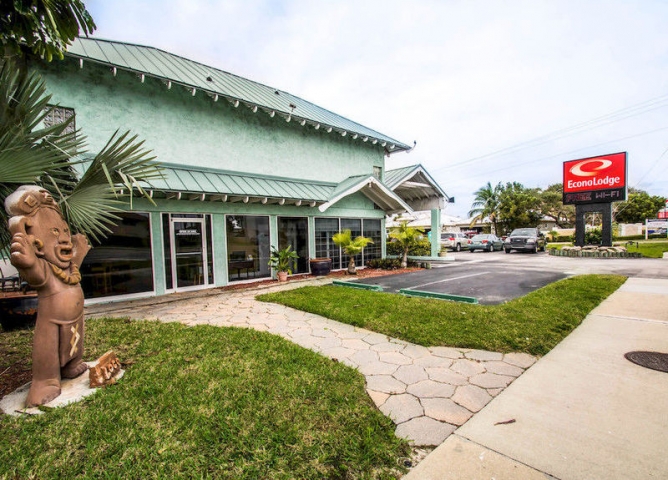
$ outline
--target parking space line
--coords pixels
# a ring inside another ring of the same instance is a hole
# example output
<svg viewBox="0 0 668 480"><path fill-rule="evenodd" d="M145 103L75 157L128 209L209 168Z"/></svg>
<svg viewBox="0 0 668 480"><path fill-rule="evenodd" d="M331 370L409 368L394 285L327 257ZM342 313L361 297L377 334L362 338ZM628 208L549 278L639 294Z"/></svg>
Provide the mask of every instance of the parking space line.
<svg viewBox="0 0 668 480"><path fill-rule="evenodd" d="M456 277L446 279L427 283L407 288L405 290L409 290L423 287L439 283L449 282L450 281L463 279L486 274L491 273L489 272L478 272L478 273L467 275Z"/></svg>

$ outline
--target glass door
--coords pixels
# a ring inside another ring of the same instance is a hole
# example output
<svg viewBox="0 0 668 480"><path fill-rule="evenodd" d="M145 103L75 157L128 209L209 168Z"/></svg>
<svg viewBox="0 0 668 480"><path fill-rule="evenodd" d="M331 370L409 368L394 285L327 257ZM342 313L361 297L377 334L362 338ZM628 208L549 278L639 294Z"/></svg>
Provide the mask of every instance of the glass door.
<svg viewBox="0 0 668 480"><path fill-rule="evenodd" d="M173 243L172 254L172 271L175 272L174 278L175 282L174 288L179 289L202 286L208 283L208 265L206 261L207 255L207 244L204 232L204 219L199 218L177 219L171 219L170 229Z"/></svg>
<svg viewBox="0 0 668 480"><path fill-rule="evenodd" d="M293 273L309 273L308 229L308 220L304 217L278 217L278 235L279 239L278 248L283 249L289 246L300 256L293 264L292 269Z"/></svg>

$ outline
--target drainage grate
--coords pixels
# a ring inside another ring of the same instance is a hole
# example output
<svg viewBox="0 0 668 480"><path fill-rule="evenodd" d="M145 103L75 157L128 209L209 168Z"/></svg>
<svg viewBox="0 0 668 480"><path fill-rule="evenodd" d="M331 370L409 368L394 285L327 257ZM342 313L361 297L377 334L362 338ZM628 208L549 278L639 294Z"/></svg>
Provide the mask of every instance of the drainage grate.
<svg viewBox="0 0 668 480"><path fill-rule="evenodd" d="M638 365L655 370L668 373L668 354L664 353L648 351L633 351L627 353L624 355L626 359Z"/></svg>

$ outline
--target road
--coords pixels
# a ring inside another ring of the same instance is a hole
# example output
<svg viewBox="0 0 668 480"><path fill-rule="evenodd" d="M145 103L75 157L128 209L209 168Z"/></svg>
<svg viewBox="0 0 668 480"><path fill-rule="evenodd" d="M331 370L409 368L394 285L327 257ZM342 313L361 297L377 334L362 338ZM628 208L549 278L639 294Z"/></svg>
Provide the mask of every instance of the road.
<svg viewBox="0 0 668 480"><path fill-rule="evenodd" d="M668 279L668 259L611 259L557 257L542 253L532 254L528 253L480 252L447 253L456 259L454 263L434 264L432 269L407 274L365 279L366 284L381 285L386 292L397 292L401 289L410 289L477 298L480 304L498 304L513 298L519 297L553 282L569 276L594 273L605 274L616 274L632 277Z"/></svg>

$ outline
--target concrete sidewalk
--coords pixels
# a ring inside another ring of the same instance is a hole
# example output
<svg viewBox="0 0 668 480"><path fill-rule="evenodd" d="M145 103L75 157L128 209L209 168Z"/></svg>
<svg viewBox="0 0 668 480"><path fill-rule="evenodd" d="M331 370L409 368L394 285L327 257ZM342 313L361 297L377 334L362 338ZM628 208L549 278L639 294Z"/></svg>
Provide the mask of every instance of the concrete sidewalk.
<svg viewBox="0 0 668 480"><path fill-rule="evenodd" d="M625 284L591 313L578 328L548 354L542 358L452 435L404 478L409 480L448 479L513 479L649 479L668 478L668 374L639 366L625 359L624 354L631 351L644 350L668 353L668 279L629 278Z"/></svg>

